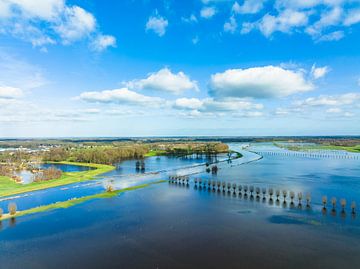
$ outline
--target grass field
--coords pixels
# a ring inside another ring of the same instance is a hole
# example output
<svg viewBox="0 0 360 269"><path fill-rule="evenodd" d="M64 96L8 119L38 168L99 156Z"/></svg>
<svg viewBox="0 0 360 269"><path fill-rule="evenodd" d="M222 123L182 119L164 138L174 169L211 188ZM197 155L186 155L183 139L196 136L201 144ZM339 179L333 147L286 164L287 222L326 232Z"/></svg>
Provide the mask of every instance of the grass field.
<svg viewBox="0 0 360 269"><path fill-rule="evenodd" d="M360 153L360 145L352 146L346 146L326 145L319 144L315 145L304 145L300 146L294 145L287 145L276 143L273 144L278 147L283 148L294 151L302 151L321 150L341 150L356 153Z"/></svg>
<svg viewBox="0 0 360 269"><path fill-rule="evenodd" d="M97 176L115 169L115 167L110 165L96 164L87 163L65 162L58 162L61 164L69 164L74 165L87 166L95 168L94 170L91 170L79 172L71 172L65 173L58 179L46 181L30 183L25 185L16 183L11 179L7 177L0 177L0 197L13 195L27 192L39 190L61 186L79 182L93 179Z"/></svg>
<svg viewBox="0 0 360 269"><path fill-rule="evenodd" d="M166 151L164 150L150 150L149 152L144 155L144 157L150 157L164 155L166 154Z"/></svg>

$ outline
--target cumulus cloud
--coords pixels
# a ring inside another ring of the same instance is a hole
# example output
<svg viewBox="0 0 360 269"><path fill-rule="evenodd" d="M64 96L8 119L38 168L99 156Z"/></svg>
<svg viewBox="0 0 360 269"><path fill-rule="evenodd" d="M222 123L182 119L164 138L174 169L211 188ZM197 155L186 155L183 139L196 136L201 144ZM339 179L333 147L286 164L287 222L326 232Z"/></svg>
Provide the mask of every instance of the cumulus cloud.
<svg viewBox="0 0 360 269"><path fill-rule="evenodd" d="M229 20L229 21L224 24L224 31L227 32L233 33L235 32L237 28L237 24L236 20L234 16L231 16Z"/></svg>
<svg viewBox="0 0 360 269"><path fill-rule="evenodd" d="M212 18L217 12L216 8L214 7L203 7L200 12L200 16L203 18L208 19Z"/></svg>
<svg viewBox="0 0 360 269"><path fill-rule="evenodd" d="M356 24L360 22L360 8L356 8L356 9L349 10L344 21L344 25L346 26L350 26L354 24Z"/></svg>
<svg viewBox="0 0 360 269"><path fill-rule="evenodd" d="M222 73L217 73L211 76L210 87L210 93L215 96L222 97L242 97L265 98L283 97L298 93L310 91L310 90L314 89L314 85L309 81L305 79L303 72L299 71L288 70L280 67L272 66L266 66L262 67L258 67L245 69L229 69Z"/></svg>
<svg viewBox="0 0 360 269"><path fill-rule="evenodd" d="M360 101L360 93L345 93L347 94L337 95L324 95L317 97L310 97L304 100L295 102L296 107L297 106L307 107L328 106L339 106L352 105Z"/></svg>
<svg viewBox="0 0 360 269"><path fill-rule="evenodd" d="M342 39L346 33L345 29L354 25L360 23L360 1L336 0L294 0L290 1L286 0L275 0L273 7L267 10L260 19L256 16L252 16L247 21L243 22L241 33L246 34L254 30L259 30L265 36L269 38L276 32L280 32L290 34L295 32L300 33L305 33L311 36L315 42L328 41L336 41ZM244 5L239 5L236 1L231 10L235 13L261 13L264 1L244 1Z"/></svg>
<svg viewBox="0 0 360 269"><path fill-rule="evenodd" d="M288 9L281 12L278 16L274 16L269 14L264 15L259 21L253 23L245 22L242 29L241 33L245 34L249 32L254 29L259 29L264 36L269 37L275 32L280 31L278 32L290 33L294 28L303 26L307 25L308 21L308 17L306 12L301 12L293 10Z"/></svg>
<svg viewBox="0 0 360 269"><path fill-rule="evenodd" d="M157 35L161 37L165 35L167 26L168 26L168 20L158 15L154 15L156 16L150 16L146 24L146 31L148 31L150 30L157 34Z"/></svg>
<svg viewBox="0 0 360 269"><path fill-rule="evenodd" d="M239 98L227 98L219 100L212 98L196 99L198 98L179 98L173 103L173 108L183 111L182 115L194 117L207 116L215 117L219 116L232 115L240 116L253 117L261 116L262 114L263 105L261 104L251 102L251 101Z"/></svg>
<svg viewBox="0 0 360 269"><path fill-rule="evenodd" d="M196 98L180 98L176 100L175 99L174 107L178 109L185 109L196 110L202 107L203 103L204 102Z"/></svg>
<svg viewBox="0 0 360 269"><path fill-rule="evenodd" d="M96 26L96 22L95 18L92 14L77 6L67 7L66 6L63 14L64 18L61 24L55 27L56 31L58 32L61 37L64 44L68 44L83 38L87 36L90 33L94 31Z"/></svg>
<svg viewBox="0 0 360 269"><path fill-rule="evenodd" d="M172 73L170 69L164 68L157 72L149 74L147 78L138 80L135 80L125 83L129 88L136 89L145 89L158 91L167 92L175 94L180 94L184 92L189 90L193 90L198 91L198 86L196 81L190 79L185 73L181 72L176 73Z"/></svg>
<svg viewBox="0 0 360 269"><path fill-rule="evenodd" d="M257 13L263 8L264 0L245 0L242 5L239 5L238 2L235 2L232 7L232 11L235 13L242 14L253 14Z"/></svg>
<svg viewBox="0 0 360 269"><path fill-rule="evenodd" d="M330 70L331 69L327 66L321 67L316 67L316 65L313 65L311 70L311 74L314 79L318 79L324 77Z"/></svg>
<svg viewBox="0 0 360 269"><path fill-rule="evenodd" d="M18 98L23 96L23 93L21 89L17 88L4 86L0 86L0 99L13 99Z"/></svg>
<svg viewBox="0 0 360 269"><path fill-rule="evenodd" d="M162 98L156 97L147 96L137 93L126 88L122 88L120 89L108 90L102 91L98 91L84 92L80 94L81 95L76 98L84 101L92 103L112 103L128 105L133 105L160 106L165 102Z"/></svg>
<svg viewBox="0 0 360 269"><path fill-rule="evenodd" d="M92 35L97 32L97 23L94 15L77 5L69 5L63 0L0 0L0 33L11 35L17 38L30 42L35 47L40 47L44 50L44 46L52 44L62 43L68 45L81 39L88 38Z"/></svg>
<svg viewBox="0 0 360 269"><path fill-rule="evenodd" d="M331 26L337 25L341 22L343 14L343 9L339 7L335 7L329 11L326 11L322 13L320 19L312 25L307 28L305 31L316 39L321 38L322 34L323 34L323 30Z"/></svg>
<svg viewBox="0 0 360 269"><path fill-rule="evenodd" d="M91 48L94 50L99 52L103 51L109 47L115 47L116 45L116 38L112 36L108 35L100 35L96 37L91 44Z"/></svg>

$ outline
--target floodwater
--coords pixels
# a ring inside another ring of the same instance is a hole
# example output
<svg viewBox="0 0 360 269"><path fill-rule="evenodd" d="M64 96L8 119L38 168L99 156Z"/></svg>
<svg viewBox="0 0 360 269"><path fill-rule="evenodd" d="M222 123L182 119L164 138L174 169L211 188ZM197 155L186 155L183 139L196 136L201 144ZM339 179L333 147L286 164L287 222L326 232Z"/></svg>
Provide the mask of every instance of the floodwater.
<svg viewBox="0 0 360 269"><path fill-rule="evenodd" d="M358 268L360 261L360 215L351 215L350 202L354 199L360 206L360 160L348 159L264 154L261 160L257 154L241 151L241 144L231 144L232 148L245 153L241 161L219 163L220 170L214 175L198 170L187 169L199 173L191 176L261 187L307 193L311 193L311 207L299 206L296 198L293 205L289 199L277 201L268 197L233 194L201 187L195 187L192 181L189 186L183 184L165 183L134 191L124 193L111 199L93 200L71 208L22 217L12 221L4 221L0 233L0 268L308 268ZM347 199L345 211L337 204L335 213L328 204L326 212L322 210L321 199L326 194L329 200L333 196ZM266 146L266 151L280 151L268 144L251 145L250 150L259 151ZM130 175L128 180L126 176L119 176L118 182L134 181L133 176L142 183L143 177ZM43 193L34 195L32 199L41 199ZM161 177L172 173L154 175ZM83 192L84 187L77 190ZM117 178L112 173L111 178Z"/></svg>

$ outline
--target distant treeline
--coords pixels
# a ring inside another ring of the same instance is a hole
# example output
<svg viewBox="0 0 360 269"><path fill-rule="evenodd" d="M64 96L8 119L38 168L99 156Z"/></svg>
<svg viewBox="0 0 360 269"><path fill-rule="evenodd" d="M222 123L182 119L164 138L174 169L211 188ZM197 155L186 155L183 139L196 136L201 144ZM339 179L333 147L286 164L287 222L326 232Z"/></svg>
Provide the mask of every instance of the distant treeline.
<svg viewBox="0 0 360 269"><path fill-rule="evenodd" d="M52 148L48 151L44 153L43 158L44 161L68 161L90 163L109 164L113 164L125 159L133 159L142 158L149 150L146 145L140 145L134 144L130 146L98 146L76 147L64 147Z"/></svg>
<svg viewBox="0 0 360 269"><path fill-rule="evenodd" d="M149 143L145 144L137 143L113 143L110 145L105 146L101 145L99 146L95 144L85 146L67 147L60 146L51 148L47 151L43 153L43 161L68 161L89 163L110 164L114 164L126 159L138 159L143 158L151 151L156 153L156 155L167 155L182 156L191 154L204 155L212 155L225 152L228 152L228 146L225 144L217 142L205 143L188 143L190 142L182 143Z"/></svg>

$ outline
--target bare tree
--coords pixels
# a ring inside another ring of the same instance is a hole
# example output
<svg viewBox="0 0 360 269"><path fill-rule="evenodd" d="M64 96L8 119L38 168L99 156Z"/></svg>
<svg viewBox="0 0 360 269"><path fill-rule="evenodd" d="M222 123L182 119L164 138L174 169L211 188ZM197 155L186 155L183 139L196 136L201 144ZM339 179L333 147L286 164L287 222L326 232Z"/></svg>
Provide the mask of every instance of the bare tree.
<svg viewBox="0 0 360 269"><path fill-rule="evenodd" d="M16 203L12 202L13 203L9 203L8 208L9 214L11 215L15 215L17 211L17 207Z"/></svg>

